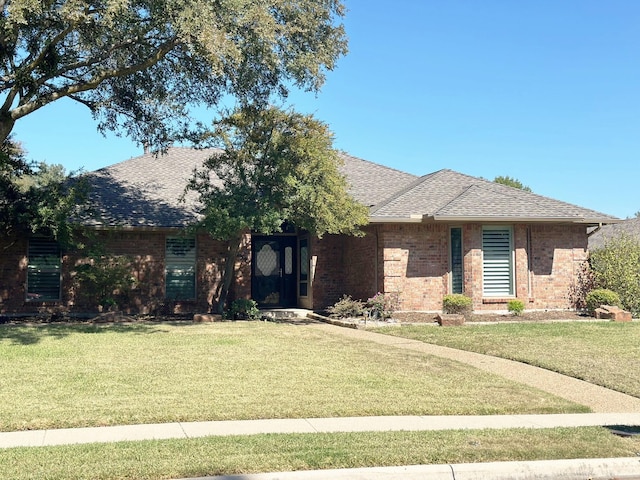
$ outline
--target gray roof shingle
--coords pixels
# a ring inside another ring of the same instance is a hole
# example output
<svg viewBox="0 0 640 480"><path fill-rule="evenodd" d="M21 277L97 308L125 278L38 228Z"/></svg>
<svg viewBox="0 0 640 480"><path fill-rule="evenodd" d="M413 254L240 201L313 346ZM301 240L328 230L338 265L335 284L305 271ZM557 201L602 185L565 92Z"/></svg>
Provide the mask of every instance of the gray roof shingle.
<svg viewBox="0 0 640 480"><path fill-rule="evenodd" d="M340 169L347 179L351 193L356 200L371 208L371 220L378 222L408 219L419 221L425 218L437 221L476 220L567 221L592 224L614 222L616 218L605 214L449 170L442 170L420 177L341 153L343 164ZM192 192L180 201L188 180L197 167L218 150L212 149L195 149L183 147L172 147L163 155L148 153L85 175L92 186L90 195L95 217L87 223L97 226L158 227L183 227L197 219L197 196Z"/></svg>
<svg viewBox="0 0 640 480"><path fill-rule="evenodd" d="M624 235L631 237L640 242L640 218L631 218L616 224L609 225L605 225L590 235L588 245L590 249L597 249L603 247L608 240Z"/></svg>
<svg viewBox="0 0 640 480"><path fill-rule="evenodd" d="M391 218L417 218L430 217L434 220L472 220L513 221L517 220L530 221L566 221L582 223L614 222L616 218L606 214L479 178L444 169L422 177L387 201L376 206L372 211L372 218L379 221Z"/></svg>

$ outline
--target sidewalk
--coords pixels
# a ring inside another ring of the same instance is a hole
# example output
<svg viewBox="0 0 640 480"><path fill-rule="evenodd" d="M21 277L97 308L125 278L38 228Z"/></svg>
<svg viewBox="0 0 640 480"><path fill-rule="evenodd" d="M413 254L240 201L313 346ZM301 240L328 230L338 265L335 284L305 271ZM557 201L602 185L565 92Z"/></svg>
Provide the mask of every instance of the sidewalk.
<svg viewBox="0 0 640 480"><path fill-rule="evenodd" d="M623 425L628 426L640 426L640 414L621 413L595 414L585 414L463 416L396 416L250 420L234 421L180 422L173 423L26 431L0 432L0 448L49 446L94 443L178 438L183 439L213 436L249 435L269 433L289 434L294 433L325 433L379 431L421 431L471 429L547 428L560 427L607 426Z"/></svg>

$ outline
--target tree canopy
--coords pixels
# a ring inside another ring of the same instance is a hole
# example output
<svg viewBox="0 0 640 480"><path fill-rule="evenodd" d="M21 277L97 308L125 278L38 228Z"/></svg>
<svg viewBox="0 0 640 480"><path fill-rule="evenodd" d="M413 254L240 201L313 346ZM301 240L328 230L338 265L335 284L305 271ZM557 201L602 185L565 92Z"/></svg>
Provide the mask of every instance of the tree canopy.
<svg viewBox="0 0 640 480"><path fill-rule="evenodd" d="M494 178L494 182L497 183L530 192L532 191L531 188L525 185L517 179L509 176L497 176Z"/></svg>
<svg viewBox="0 0 640 480"><path fill-rule="evenodd" d="M34 165L26 161L24 152L20 144L9 138L0 144L0 238L12 239L17 234L27 231L50 236L57 239L64 246L76 241L75 226L68 220L82 211L87 192L87 185L83 180L69 178L61 165L49 165L42 163Z"/></svg>
<svg viewBox="0 0 640 480"><path fill-rule="evenodd" d="M264 234L279 232L285 221L319 236L326 234L361 234L359 227L368 222L368 209L349 196L347 181L338 169L342 161L333 146L333 137L327 126L311 116L271 107L263 108L245 106L217 122L209 140L221 149L220 153L209 158L202 169L195 171L187 189L198 192L202 207L202 220L198 226L220 240L229 240L229 254L225 266L225 277L220 304L222 309L231 280L233 264L244 232L252 231Z"/></svg>
<svg viewBox="0 0 640 480"><path fill-rule="evenodd" d="M228 94L247 102L266 102L273 92L284 96L291 85L315 91L323 84L325 72L334 68L337 58L346 53L346 37L340 21L345 9L339 0L134 0L54 0L47 2L32 0L1 0L0 28L0 141L7 139L17 120L60 98L68 98L86 105L98 121L99 128L125 134L139 142L160 148L187 134L192 126L190 111L194 106L214 107Z"/></svg>

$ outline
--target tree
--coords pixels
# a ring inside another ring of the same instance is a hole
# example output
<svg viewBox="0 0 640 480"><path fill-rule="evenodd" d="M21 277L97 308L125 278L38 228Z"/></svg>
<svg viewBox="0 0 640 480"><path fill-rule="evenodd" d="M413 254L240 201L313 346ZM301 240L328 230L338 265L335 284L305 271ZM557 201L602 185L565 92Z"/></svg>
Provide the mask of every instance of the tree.
<svg viewBox="0 0 640 480"><path fill-rule="evenodd" d="M87 186L84 181L70 178L61 165L48 165L44 163L33 165L25 159L26 155L20 144L9 138L0 145L0 232L2 237L10 239L27 230L33 233L46 235L56 239L63 245L70 245L78 239L76 226L69 219L81 213L87 193Z"/></svg>
<svg viewBox="0 0 640 480"><path fill-rule="evenodd" d="M310 116L271 107L244 106L216 123L210 141L222 149L221 153L208 159L200 170L195 171L187 189L198 193L201 204L203 218L197 226L209 233L212 237L229 243L218 309L222 313L233 277L235 260L244 232L251 231L264 234L278 233L285 222L289 222L320 237L325 234L361 234L359 227L368 222L368 209L348 195L346 179L339 171L340 158L333 146L333 138L327 126Z"/></svg>
<svg viewBox="0 0 640 480"><path fill-rule="evenodd" d="M516 179L509 176L497 176L494 178L494 182L497 183L530 192L532 191L530 187L526 186Z"/></svg>
<svg viewBox="0 0 640 480"><path fill-rule="evenodd" d="M133 2L118 0L54 0L47 2L27 0L1 0L0 28L0 143L8 138L17 120L59 99L68 98L86 105L99 122L99 129L123 133L140 142L159 148L188 133L191 127L190 106L215 107L224 95L231 94L245 101L265 103L274 92L284 96L291 85L315 91L323 84L325 71L333 68L338 57L346 53L346 38L342 25L337 23L345 13L340 0L270 0L250 1L214 0L137 0Z"/></svg>

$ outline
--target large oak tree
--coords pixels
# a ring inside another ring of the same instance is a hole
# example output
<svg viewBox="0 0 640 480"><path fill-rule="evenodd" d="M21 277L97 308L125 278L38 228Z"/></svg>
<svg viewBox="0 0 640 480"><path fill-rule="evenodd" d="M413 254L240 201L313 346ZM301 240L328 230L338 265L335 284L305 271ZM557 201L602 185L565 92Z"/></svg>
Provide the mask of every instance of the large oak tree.
<svg viewBox="0 0 640 480"><path fill-rule="evenodd" d="M86 105L98 121L99 128L126 134L138 142L161 148L187 133L193 125L189 113L194 106L215 107L226 94L248 102L265 102L273 93L284 94L291 85L316 91L324 81L324 72L333 68L338 57L346 52L346 37L340 21L345 9L339 0L0 0L0 143L9 136L17 120L61 98L69 98Z"/></svg>

